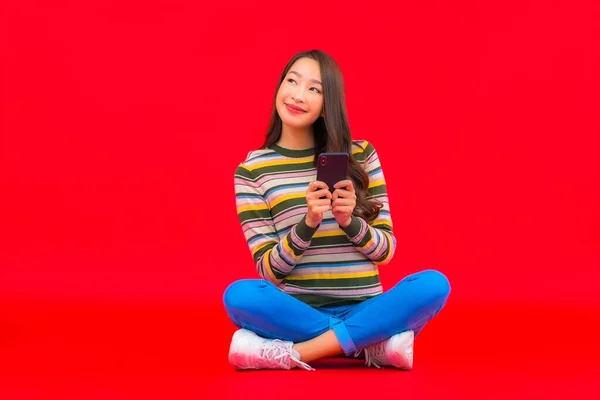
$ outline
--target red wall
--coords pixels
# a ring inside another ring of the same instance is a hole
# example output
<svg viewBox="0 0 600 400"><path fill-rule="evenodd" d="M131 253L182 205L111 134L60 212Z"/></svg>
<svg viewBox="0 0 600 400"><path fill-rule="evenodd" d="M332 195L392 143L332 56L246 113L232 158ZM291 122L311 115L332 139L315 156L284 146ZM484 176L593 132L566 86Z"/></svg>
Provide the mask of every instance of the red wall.
<svg viewBox="0 0 600 400"><path fill-rule="evenodd" d="M256 275L235 214L232 179L235 168L248 151L260 145L270 111L272 94L281 69L294 52L315 47L330 52L339 62L346 77L350 118L354 137L371 140L379 151L388 183L398 247L394 261L380 271L386 288L413 270L438 268L451 279L455 301L517 301L600 305L600 181L599 177L600 89L600 9L596 1L533 1L379 2L372 6L323 3L167 1L81 2L19 1L1 5L1 46L0 295L5 298L44 300L49 299L171 301L218 301L228 282Z"/></svg>

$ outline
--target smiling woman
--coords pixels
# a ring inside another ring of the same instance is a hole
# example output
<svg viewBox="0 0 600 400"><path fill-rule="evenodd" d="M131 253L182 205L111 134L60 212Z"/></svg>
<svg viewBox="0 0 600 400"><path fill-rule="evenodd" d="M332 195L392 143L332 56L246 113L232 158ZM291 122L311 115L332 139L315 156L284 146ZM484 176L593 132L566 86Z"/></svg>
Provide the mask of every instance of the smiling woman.
<svg viewBox="0 0 600 400"><path fill-rule="evenodd" d="M314 60L306 58L302 58L295 63L293 67L304 73L294 70L290 70L286 78L282 83L277 94L276 103L277 110L284 124L286 130L297 128L302 129L313 124L317 118L323 115L322 108L323 108L322 85L321 81L313 77L320 77L320 71L319 64ZM293 136L289 133L285 136L289 138L298 136ZM306 136L300 136L300 138L306 138Z"/></svg>
<svg viewBox="0 0 600 400"><path fill-rule="evenodd" d="M298 367L311 370L310 361L339 354L358 355L362 350L368 365L411 369L413 364L413 338L444 306L451 290L448 281L440 272L429 270L408 276L387 292L383 292L377 267L389 263L394 254L396 245L383 169L374 146L366 140L352 140L347 117L343 77L337 63L323 51L314 50L295 55L284 68L276 92L271 119L263 148L251 152L236 169L234 181L238 217L261 280L241 280L230 284L224 295L225 308L231 320L240 329L233 335L229 356L230 363L239 369L287 369ZM316 179L316 159L324 152L340 152L348 154L348 178L337 182L332 189Z"/></svg>
<svg viewBox="0 0 600 400"><path fill-rule="evenodd" d="M287 72L284 72L284 78L276 94L272 123L267 136L267 141L280 142L280 146L294 148L305 148L314 147L314 135L309 132L318 118L323 116L323 106L324 102L320 66L316 59L302 57L286 68ZM274 143L266 143L267 146Z"/></svg>
<svg viewBox="0 0 600 400"><path fill-rule="evenodd" d="M343 152L351 154L353 145L347 115L344 81L341 71L335 60L322 51L300 52L290 60L284 69L280 79L280 84L276 93L271 120L263 147L268 148L277 145L284 148L295 149L314 148L317 154L324 152ZM353 157L349 157L349 172L356 194L355 214L371 222L381 206L378 201L366 201L369 178L364 170Z"/></svg>

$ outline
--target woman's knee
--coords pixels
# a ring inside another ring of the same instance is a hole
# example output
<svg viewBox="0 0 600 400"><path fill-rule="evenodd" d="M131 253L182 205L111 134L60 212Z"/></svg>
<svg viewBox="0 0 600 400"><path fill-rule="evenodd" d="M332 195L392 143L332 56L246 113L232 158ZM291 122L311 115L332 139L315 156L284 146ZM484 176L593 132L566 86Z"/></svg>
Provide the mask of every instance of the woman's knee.
<svg viewBox="0 0 600 400"><path fill-rule="evenodd" d="M423 273L427 283L427 285L430 289L432 294L436 297L446 299L449 295L451 291L451 286L449 281L447 277L442 273L436 270L427 270L422 272Z"/></svg>
<svg viewBox="0 0 600 400"><path fill-rule="evenodd" d="M226 310L237 310L246 308L251 301L257 297L253 294L265 287L268 282L258 279L243 279L231 283L226 289L223 295L223 300Z"/></svg>
<svg viewBox="0 0 600 400"><path fill-rule="evenodd" d="M447 299L451 291L451 286L447 277L442 273L436 270L431 269L429 270L425 270L411 275L405 278L408 281L416 281L423 286L423 291L433 298Z"/></svg>

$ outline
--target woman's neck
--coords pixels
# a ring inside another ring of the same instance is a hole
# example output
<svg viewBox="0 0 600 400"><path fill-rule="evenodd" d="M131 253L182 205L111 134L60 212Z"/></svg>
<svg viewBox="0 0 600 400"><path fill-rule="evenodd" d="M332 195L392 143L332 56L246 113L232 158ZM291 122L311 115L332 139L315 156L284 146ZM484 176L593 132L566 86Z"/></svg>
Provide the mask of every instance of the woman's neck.
<svg viewBox="0 0 600 400"><path fill-rule="evenodd" d="M277 143L278 146L288 149L293 150L302 150L312 148L314 147L314 138L312 126L307 128L295 128L284 125L282 128L282 133L280 138Z"/></svg>

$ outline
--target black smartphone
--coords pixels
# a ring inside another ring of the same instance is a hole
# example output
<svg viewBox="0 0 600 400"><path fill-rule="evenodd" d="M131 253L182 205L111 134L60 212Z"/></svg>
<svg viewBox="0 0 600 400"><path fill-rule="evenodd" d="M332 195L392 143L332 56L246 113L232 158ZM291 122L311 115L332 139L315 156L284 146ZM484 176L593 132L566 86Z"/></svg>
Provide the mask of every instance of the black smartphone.
<svg viewBox="0 0 600 400"><path fill-rule="evenodd" d="M346 153L321 153L318 158L317 165L317 180L326 183L328 186L331 193L335 190L334 185L340 181L348 179L348 173L349 155Z"/></svg>

